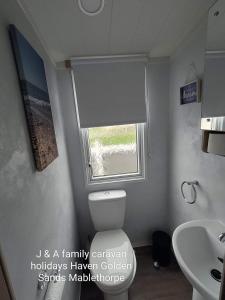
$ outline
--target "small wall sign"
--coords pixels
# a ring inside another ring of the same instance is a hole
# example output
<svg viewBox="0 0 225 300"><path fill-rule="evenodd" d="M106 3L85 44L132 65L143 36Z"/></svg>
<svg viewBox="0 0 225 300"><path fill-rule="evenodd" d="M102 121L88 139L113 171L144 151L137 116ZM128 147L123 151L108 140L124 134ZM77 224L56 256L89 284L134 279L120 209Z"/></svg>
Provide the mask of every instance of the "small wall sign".
<svg viewBox="0 0 225 300"><path fill-rule="evenodd" d="M198 78L198 80L193 81L187 84L186 84L180 88L180 102L181 106L183 104L193 103L196 102L200 102L200 92L201 82Z"/></svg>

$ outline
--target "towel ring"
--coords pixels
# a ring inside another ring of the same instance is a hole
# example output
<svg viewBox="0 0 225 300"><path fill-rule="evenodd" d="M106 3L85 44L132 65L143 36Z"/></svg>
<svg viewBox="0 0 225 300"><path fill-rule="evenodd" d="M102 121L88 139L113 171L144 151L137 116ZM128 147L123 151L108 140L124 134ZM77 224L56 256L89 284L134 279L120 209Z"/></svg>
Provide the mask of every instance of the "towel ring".
<svg viewBox="0 0 225 300"><path fill-rule="evenodd" d="M196 202L197 196L197 192L195 186L198 186L199 184L199 182L195 180L196 181L183 181L181 185L181 191L183 199L189 204L192 204ZM183 188L186 183L187 185L191 186L193 194L192 192L192 200L187 200L187 198L186 198L184 193Z"/></svg>

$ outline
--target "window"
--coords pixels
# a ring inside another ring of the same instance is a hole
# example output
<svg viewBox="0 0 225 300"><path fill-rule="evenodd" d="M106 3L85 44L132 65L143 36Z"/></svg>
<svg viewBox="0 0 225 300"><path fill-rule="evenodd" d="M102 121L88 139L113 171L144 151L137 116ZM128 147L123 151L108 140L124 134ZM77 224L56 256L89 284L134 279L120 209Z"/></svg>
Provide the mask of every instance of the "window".
<svg viewBox="0 0 225 300"><path fill-rule="evenodd" d="M146 78L146 72L147 60L145 56L135 56L123 57L105 57L74 60L72 65L73 71L71 72L75 98L77 117L81 135L83 139L85 163L85 169L88 183L94 183L125 180L131 179L144 178L144 130L147 123L147 116L146 103L147 99ZM118 124L130 124L128 125L116 125Z"/></svg>
<svg viewBox="0 0 225 300"><path fill-rule="evenodd" d="M128 125L119 125L99 127L90 128L86 129L82 129L83 133L83 137L87 166L88 181L91 182L120 179L136 177L143 177L143 124L130 124Z"/></svg>

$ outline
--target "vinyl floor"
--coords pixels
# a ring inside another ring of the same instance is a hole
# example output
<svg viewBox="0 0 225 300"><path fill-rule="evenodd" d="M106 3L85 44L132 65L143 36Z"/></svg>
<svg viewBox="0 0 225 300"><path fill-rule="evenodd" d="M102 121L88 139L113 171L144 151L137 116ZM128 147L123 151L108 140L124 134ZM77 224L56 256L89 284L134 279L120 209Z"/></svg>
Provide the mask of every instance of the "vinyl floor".
<svg viewBox="0 0 225 300"><path fill-rule="evenodd" d="M153 267L153 263L151 253L151 247L143 247L135 249L137 260L137 270L136 275L134 281L129 290L129 300L192 300L192 288L191 286L182 273L174 258L172 261L171 266L157 270ZM94 283L86 283L82 285L81 300L104 300L103 296L101 292Z"/></svg>

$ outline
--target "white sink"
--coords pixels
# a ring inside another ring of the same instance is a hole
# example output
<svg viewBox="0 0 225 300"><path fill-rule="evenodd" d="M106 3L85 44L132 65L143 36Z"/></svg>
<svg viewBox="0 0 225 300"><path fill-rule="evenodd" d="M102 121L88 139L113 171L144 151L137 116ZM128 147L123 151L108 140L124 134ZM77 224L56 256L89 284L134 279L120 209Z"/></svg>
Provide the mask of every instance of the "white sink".
<svg viewBox="0 0 225 300"><path fill-rule="evenodd" d="M223 264L218 259L217 257L224 258L225 248L225 243L222 243L218 238L220 234L225 232L225 225L219 221L207 220L198 220L185 223L176 228L173 234L172 242L176 258L183 272L192 285L193 287L193 299L198 300L196 299L218 300L221 283L215 280L210 273L212 269L216 269L222 272L223 268Z"/></svg>

